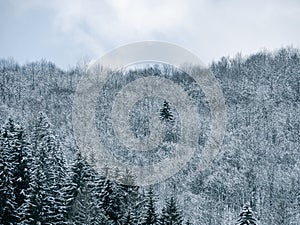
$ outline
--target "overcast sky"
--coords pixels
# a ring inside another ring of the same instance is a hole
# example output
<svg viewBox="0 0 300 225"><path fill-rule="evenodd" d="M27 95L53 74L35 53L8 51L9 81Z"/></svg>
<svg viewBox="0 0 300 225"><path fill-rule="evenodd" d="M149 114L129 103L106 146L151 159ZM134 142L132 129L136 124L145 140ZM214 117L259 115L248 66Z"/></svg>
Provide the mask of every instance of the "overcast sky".
<svg viewBox="0 0 300 225"><path fill-rule="evenodd" d="M286 46L300 47L300 0L272 0L268 1L258 0L245 1L241 0L141 0L99 0L95 1L77 0L0 0L0 58L12 57L21 62L43 59L51 60L64 69L74 65L83 58L94 59L98 58L113 48L132 42L147 40L154 40L165 41L177 44L192 51L207 64L224 56L233 56L238 52L247 55L265 48L271 50Z"/></svg>

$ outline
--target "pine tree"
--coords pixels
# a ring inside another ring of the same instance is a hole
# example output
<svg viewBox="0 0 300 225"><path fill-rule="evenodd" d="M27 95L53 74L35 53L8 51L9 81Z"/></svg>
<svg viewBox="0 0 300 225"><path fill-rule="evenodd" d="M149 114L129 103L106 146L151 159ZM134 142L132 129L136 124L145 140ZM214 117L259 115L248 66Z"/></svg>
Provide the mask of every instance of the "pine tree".
<svg viewBox="0 0 300 225"><path fill-rule="evenodd" d="M71 181L69 184L69 194L71 197L69 202L67 211L68 217L72 217L74 213L74 209L73 206L79 193L82 192L81 189L85 188L87 183L90 178L90 170L87 163L83 158L80 152L79 151L76 155L75 161L74 162L71 166L71 172L70 170L71 176Z"/></svg>
<svg viewBox="0 0 300 225"><path fill-rule="evenodd" d="M120 179L121 183L122 184L119 184L117 182L118 199L119 197L122 205L121 210L122 217L121 220L124 223L129 223L129 221L134 224L136 224L138 219L140 210L141 210L138 204L137 205L140 196L139 195L138 190L139 192L139 187L135 185L135 178L131 171L128 169L126 169L124 174L122 174Z"/></svg>
<svg viewBox="0 0 300 225"><path fill-rule="evenodd" d="M13 157L12 152L10 146L10 141L13 137L12 133L13 129L12 126L9 126L8 129L1 130L1 151L0 158L1 156L0 167L0 179L1 177L0 184L0 209L1 207L0 216L0 224L10 224L16 222L17 218L15 217L16 203L15 199L16 199L14 191L14 162L11 157Z"/></svg>
<svg viewBox="0 0 300 225"><path fill-rule="evenodd" d="M241 213L240 214L238 219L236 225L256 225L256 219L254 218L252 210L249 203L247 203L243 208Z"/></svg>
<svg viewBox="0 0 300 225"><path fill-rule="evenodd" d="M163 107L160 111L160 119L164 121L167 121L172 122L173 120L173 116L171 112L171 109L168 102L165 100L164 99Z"/></svg>
<svg viewBox="0 0 300 225"><path fill-rule="evenodd" d="M163 208L161 218L160 224L163 225L182 225L183 221L181 213L178 208L177 206L175 197L172 196L171 198L167 200L165 208Z"/></svg>
<svg viewBox="0 0 300 225"><path fill-rule="evenodd" d="M105 217L104 212L101 207L100 194L102 191L104 181L101 178L93 169L81 155L79 151L74 162L71 168L71 173L72 181L70 184L69 192L68 192L71 197L68 206L68 217L71 222L77 224L109 224L109 220Z"/></svg>
<svg viewBox="0 0 300 225"><path fill-rule="evenodd" d="M71 223L78 224L94 225L113 224L111 223L110 223L109 219L105 217L104 212L97 206L99 206L97 198L95 198L94 193L95 193L93 189L93 183L91 182L87 182L85 186L81 187L73 204L73 216L70 220Z"/></svg>
<svg viewBox="0 0 300 225"><path fill-rule="evenodd" d="M29 213L29 217L27 219L25 224L35 225L36 224L43 223L45 218L44 215L45 215L44 210L47 206L47 202L45 201L47 196L47 185L45 185L47 178L44 173L40 163L39 162L38 164L36 159L34 159L31 165L30 171L31 175L29 194L28 200L26 205L26 209Z"/></svg>
<svg viewBox="0 0 300 225"><path fill-rule="evenodd" d="M167 219L166 208L164 207L163 206L159 220L159 224L161 225L165 225L167 221Z"/></svg>
<svg viewBox="0 0 300 225"><path fill-rule="evenodd" d="M132 225L136 224L134 218L133 220L133 216L131 212L129 211L128 211L126 216L125 214L125 219L123 223L123 225Z"/></svg>
<svg viewBox="0 0 300 225"><path fill-rule="evenodd" d="M29 167L28 163L29 149L29 143L25 140L24 129L13 121L10 118L1 131L0 142L0 205L1 207L0 220L2 224L9 224L23 221L27 215L24 207L29 187Z"/></svg>
<svg viewBox="0 0 300 225"><path fill-rule="evenodd" d="M38 223L47 224L66 224L66 205L69 197L67 194L65 181L67 180L67 171L66 166L60 145L60 144L53 132L46 116L42 113L40 113L36 121L34 128L32 140L33 145L33 161L31 165L31 178L29 198L26 208L27 208L30 214L30 218L28 218L28 224L34 224Z"/></svg>
<svg viewBox="0 0 300 225"><path fill-rule="evenodd" d="M121 212L122 203L115 183L107 179L106 179L104 183L100 198L101 200L101 206L104 212L104 214L109 220L113 221L113 224L118 224L122 217L123 216Z"/></svg>
<svg viewBox="0 0 300 225"><path fill-rule="evenodd" d="M147 198L146 201L147 201L146 206L146 211L144 220L143 225L154 225L158 224L158 220L156 212L155 204L154 195L152 188L150 187L146 197Z"/></svg>

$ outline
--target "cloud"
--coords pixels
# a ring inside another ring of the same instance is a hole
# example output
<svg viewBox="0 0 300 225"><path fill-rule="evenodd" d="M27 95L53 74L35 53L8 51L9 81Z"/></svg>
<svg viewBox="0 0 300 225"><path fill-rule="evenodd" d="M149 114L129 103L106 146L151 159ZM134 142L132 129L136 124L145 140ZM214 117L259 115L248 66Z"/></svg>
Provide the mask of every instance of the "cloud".
<svg viewBox="0 0 300 225"><path fill-rule="evenodd" d="M158 39L171 33L185 26L185 20L188 16L188 8L184 1L177 1L175 5L172 0L162 1L117 0L107 1L89 1L79 0L66 1L62 5L61 1L50 1L47 6L54 12L54 23L56 28L70 39L80 44L85 45L92 51L97 54L102 53L117 45L121 45L129 42L150 39Z"/></svg>
<svg viewBox="0 0 300 225"><path fill-rule="evenodd" d="M56 0L49 1L33 0L25 1L12 1L17 14L28 14L33 10L46 10L51 18L51 31L60 43L60 46L69 45L76 49L73 54L80 54L85 53L94 57L99 57L111 49L134 41L153 40L168 41L185 47L194 52L207 63L224 55L233 55L239 52L246 54L252 53L264 48L273 49L288 45L300 46L300 2L295 0L288 1L270 0L263 1L255 0L251 1L225 0L109 0L98 1L94 0L87 1L83 0L66 0L62 1Z"/></svg>

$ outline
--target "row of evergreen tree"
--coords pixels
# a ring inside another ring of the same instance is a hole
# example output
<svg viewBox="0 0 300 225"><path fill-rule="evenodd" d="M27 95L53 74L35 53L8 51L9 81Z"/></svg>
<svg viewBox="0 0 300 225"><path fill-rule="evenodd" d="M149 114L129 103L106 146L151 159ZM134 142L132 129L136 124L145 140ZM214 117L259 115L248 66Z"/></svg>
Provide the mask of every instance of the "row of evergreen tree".
<svg viewBox="0 0 300 225"><path fill-rule="evenodd" d="M15 224L94 224L103 224L107 225L116 224L141 224L145 225L156 224L167 225L192 224L188 221L184 221L182 214L178 206L174 195L167 199L165 205L159 214L156 203L157 197L151 187L146 191L134 185L134 176L129 172L115 178L129 185L122 185L117 182L106 179L104 174L98 174L78 151L72 163L67 163L58 137L54 133L45 114L39 113L33 125L34 130L30 133L26 133L24 127L9 119L2 128L0 132L0 224L6 225Z"/></svg>

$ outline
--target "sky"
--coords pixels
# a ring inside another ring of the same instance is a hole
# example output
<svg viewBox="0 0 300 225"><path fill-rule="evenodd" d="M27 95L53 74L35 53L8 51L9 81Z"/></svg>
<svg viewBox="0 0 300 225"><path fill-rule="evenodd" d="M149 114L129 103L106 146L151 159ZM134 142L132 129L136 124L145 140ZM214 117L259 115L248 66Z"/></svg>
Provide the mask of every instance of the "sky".
<svg viewBox="0 0 300 225"><path fill-rule="evenodd" d="M189 50L195 54L206 64L223 56L233 56L237 54L248 55L264 49L273 50L288 46L300 48L300 1L296 0L255 0L249 1L239 0L92 0L0 0L0 58L6 58L11 57L21 63L43 59L51 61L61 67L66 69L76 65L80 60L95 60L111 50L126 44L139 41L151 40L164 41L176 44Z"/></svg>

